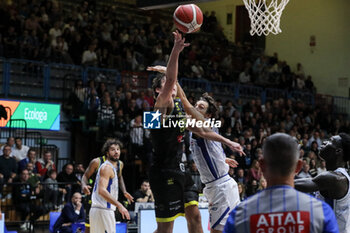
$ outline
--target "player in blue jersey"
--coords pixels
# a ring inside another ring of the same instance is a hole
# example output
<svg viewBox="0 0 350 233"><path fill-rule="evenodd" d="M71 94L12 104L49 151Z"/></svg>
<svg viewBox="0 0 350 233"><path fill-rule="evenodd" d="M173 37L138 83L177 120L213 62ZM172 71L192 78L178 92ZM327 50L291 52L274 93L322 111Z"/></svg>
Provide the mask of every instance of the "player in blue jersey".
<svg viewBox="0 0 350 233"><path fill-rule="evenodd" d="M350 159L350 136L344 133L339 133L341 134L332 137L323 143L319 152L319 156L326 161L326 165L327 171L313 178L299 179L295 181L295 188L304 192L314 192L318 191L320 195L319 198L326 201L334 210L337 220L340 232L343 233L350 233L350 177L348 173L344 168L346 164Z"/></svg>
<svg viewBox="0 0 350 233"><path fill-rule="evenodd" d="M191 134L190 143L190 148L193 155L193 158L199 171L201 180L205 185L203 192L209 203L210 224L212 233L219 233L223 231L229 212L235 208L240 203L240 199L238 190L238 186L234 179L228 175L229 166L227 162L233 163L230 166L236 166L237 164L235 160L231 160L227 158L220 142L206 139L196 136L198 135ZM184 106L186 113L196 120L203 121L210 119L215 119L218 111L213 98L206 93L197 101L194 108L190 103L180 85L178 83L178 94ZM242 154L243 152L241 147L237 145L238 152ZM211 129L218 134L218 129L214 127Z"/></svg>
<svg viewBox="0 0 350 233"><path fill-rule="evenodd" d="M121 214L123 219L130 219L129 213L125 208L118 200L118 178L117 163L119 159L120 155L121 144L118 140L109 139L104 145L103 151L107 154L107 159L100 167L97 174L92 194L92 203L89 216L90 220L90 233L100 233L102 232L115 233L116 229L116 225L114 213L117 207Z"/></svg>
<svg viewBox="0 0 350 233"><path fill-rule="evenodd" d="M275 233L286 232L304 233L308 232L317 233L334 233L339 232L337 222L334 213L328 204L307 194L298 191L294 189L294 175L299 172L302 166L302 162L299 158L299 152L297 143L292 137L286 134L278 133L268 137L265 141L263 147L263 157L260 161L263 174L267 181L267 189L261 191L242 202L231 212L224 229L224 233L232 233L236 232L243 233L255 232L266 233Z"/></svg>

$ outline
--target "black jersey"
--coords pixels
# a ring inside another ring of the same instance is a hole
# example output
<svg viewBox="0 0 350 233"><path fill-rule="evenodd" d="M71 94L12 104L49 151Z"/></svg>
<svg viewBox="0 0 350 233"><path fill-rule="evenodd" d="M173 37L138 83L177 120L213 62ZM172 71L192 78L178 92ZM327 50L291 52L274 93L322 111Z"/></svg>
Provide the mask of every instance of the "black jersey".
<svg viewBox="0 0 350 233"><path fill-rule="evenodd" d="M153 166L163 169L180 169L180 164L182 155L184 151L184 140L185 126L180 127L178 123L182 120L185 124L186 119L184 110L182 104L180 100L174 100L174 106L173 110L170 114L169 113L164 121L164 126L162 123L160 129L152 129L151 132L152 140L154 151L154 162Z"/></svg>

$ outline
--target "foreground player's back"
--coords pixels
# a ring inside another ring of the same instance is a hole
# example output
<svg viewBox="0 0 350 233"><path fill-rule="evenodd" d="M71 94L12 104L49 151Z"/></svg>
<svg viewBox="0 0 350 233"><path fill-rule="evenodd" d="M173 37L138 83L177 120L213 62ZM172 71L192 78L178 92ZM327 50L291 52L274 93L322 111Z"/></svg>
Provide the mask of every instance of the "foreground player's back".
<svg viewBox="0 0 350 233"><path fill-rule="evenodd" d="M256 194L244 201L232 211L226 225L224 232L310 232L317 233L320 232L339 232L338 227L336 223L335 216L328 204L309 195L298 191L289 186L280 185L282 186L273 186Z"/></svg>

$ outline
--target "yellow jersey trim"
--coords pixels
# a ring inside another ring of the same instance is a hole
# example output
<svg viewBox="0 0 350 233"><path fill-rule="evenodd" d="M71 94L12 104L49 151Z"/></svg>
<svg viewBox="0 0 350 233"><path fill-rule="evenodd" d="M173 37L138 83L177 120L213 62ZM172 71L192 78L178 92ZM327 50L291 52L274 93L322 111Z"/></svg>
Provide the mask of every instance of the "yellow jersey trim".
<svg viewBox="0 0 350 233"><path fill-rule="evenodd" d="M179 213L175 215L175 216L167 218L157 218L156 216L156 221L159 222L170 222L174 221L177 217L181 216L185 216L185 214L183 213Z"/></svg>
<svg viewBox="0 0 350 233"><path fill-rule="evenodd" d="M186 205L184 205L186 209L189 205L190 206L194 205L198 206L198 202L196 201L191 201L186 203L184 204Z"/></svg>

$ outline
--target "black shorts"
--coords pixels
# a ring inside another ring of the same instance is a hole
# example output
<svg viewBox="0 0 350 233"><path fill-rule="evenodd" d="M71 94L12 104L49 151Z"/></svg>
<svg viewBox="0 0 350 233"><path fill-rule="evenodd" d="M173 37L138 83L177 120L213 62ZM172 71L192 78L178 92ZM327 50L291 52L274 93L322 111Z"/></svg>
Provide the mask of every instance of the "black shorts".
<svg viewBox="0 0 350 233"><path fill-rule="evenodd" d="M175 220L179 216L184 216L184 211L185 207L193 205L198 205L198 191L197 193L193 182L190 175L185 175L185 173L180 170L170 169L158 169L153 167L150 172L150 181L151 189L153 193L155 200L155 204L156 222L170 222Z"/></svg>

